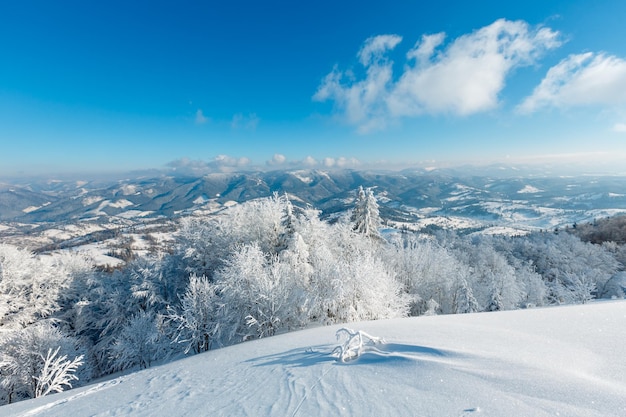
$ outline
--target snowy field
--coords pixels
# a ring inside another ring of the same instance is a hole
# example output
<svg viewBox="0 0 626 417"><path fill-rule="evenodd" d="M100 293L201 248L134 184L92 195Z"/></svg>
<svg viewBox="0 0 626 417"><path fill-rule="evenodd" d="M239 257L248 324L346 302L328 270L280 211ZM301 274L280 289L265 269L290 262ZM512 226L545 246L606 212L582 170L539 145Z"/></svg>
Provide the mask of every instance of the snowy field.
<svg viewBox="0 0 626 417"><path fill-rule="evenodd" d="M51 396L0 407L0 416L178 416L201 415L224 416L514 416L626 416L626 301L614 301L575 306L476 314L423 317L349 324L351 328L384 338L386 343L366 348L359 358L343 364L330 354L338 344L334 333L343 326L320 327L232 346Z"/></svg>

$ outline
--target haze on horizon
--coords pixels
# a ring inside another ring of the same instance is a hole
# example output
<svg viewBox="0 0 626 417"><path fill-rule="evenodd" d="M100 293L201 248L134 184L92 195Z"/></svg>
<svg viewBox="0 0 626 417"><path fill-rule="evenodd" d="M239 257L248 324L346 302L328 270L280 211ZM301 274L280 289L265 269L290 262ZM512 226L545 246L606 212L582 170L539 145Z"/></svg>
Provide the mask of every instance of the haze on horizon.
<svg viewBox="0 0 626 417"><path fill-rule="evenodd" d="M369 1L321 2L302 4L277 1L218 4L190 1L175 4L140 1L129 3L116 0L100 4L64 0L55 3L36 0L0 4L0 43L3 53L0 69L0 178L78 172L118 172L147 169L228 171L250 169L313 168L397 168L499 163L577 165L583 170L623 173L626 159L626 52L625 3L587 0L519 3L446 1L433 4L410 1L396 1L392 7Z"/></svg>

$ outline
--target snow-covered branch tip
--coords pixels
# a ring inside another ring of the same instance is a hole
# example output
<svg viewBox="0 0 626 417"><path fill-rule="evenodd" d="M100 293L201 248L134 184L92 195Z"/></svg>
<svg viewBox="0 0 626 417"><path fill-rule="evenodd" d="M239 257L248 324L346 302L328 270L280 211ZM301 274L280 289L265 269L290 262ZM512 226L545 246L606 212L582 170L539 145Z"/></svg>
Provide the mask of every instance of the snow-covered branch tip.
<svg viewBox="0 0 626 417"><path fill-rule="evenodd" d="M41 397L53 392L63 392L65 387L72 388L71 382L80 379L74 373L83 363L83 355L78 356L71 361L67 359L67 355L57 357L60 347L53 352L49 349L46 357L42 357L44 364L39 377L35 377L37 382L36 385L35 397Z"/></svg>
<svg viewBox="0 0 626 417"><path fill-rule="evenodd" d="M346 339L332 351L332 355L337 357L341 362L347 362L357 358L365 352L369 346L386 343L383 338L372 336L365 332L360 330L356 331L348 328L342 328L336 331L336 340Z"/></svg>

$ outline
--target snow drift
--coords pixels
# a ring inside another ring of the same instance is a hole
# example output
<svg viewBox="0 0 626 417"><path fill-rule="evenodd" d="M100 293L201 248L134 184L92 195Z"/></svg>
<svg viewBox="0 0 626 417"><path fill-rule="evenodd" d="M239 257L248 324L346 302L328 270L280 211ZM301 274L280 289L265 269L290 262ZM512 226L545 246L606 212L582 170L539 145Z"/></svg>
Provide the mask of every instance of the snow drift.
<svg viewBox="0 0 626 417"><path fill-rule="evenodd" d="M334 335L341 325L316 328L249 342L209 352L62 393L0 407L0 416L174 416L181 415L250 416L376 415L381 416L626 416L626 362L623 348L626 344L626 301L614 301L574 306L489 313L411 318L352 323L350 327L384 339L385 343L363 350L358 358L343 363L331 354L338 344Z"/></svg>

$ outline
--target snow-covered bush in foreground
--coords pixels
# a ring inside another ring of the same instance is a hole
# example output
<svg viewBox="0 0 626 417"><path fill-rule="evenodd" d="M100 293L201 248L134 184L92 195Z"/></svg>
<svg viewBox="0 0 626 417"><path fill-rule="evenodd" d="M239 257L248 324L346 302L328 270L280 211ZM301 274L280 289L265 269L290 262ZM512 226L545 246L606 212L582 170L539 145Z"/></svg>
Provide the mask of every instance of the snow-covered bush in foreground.
<svg viewBox="0 0 626 417"><path fill-rule="evenodd" d="M50 384L56 387L59 382L76 380L87 381L90 377L90 367L86 364L78 369L79 365L85 353L77 339L63 334L47 320L22 329L4 331L0 332L0 398L9 403L18 400L35 397L39 393L45 392ZM75 364L59 374L57 371L68 358L72 358L69 362ZM55 352L63 358L55 367L54 363L55 357L50 357L48 352Z"/></svg>
<svg viewBox="0 0 626 417"><path fill-rule="evenodd" d="M372 336L365 332L360 330L356 331L348 328L342 328L336 331L336 339L339 340L344 339L343 342L332 351L332 355L336 355L341 362L346 362L357 358L373 346L380 344L384 344L385 340L379 337Z"/></svg>
<svg viewBox="0 0 626 417"><path fill-rule="evenodd" d="M58 356L60 346L53 352L49 349L46 357L42 357L44 364L39 376L35 377L36 382L35 397L40 397L55 392L63 392L65 388L72 388L72 381L76 381L79 379L75 374L76 370L83 364L83 354L71 360L67 359L67 355Z"/></svg>

